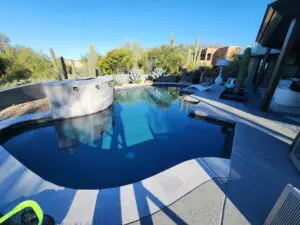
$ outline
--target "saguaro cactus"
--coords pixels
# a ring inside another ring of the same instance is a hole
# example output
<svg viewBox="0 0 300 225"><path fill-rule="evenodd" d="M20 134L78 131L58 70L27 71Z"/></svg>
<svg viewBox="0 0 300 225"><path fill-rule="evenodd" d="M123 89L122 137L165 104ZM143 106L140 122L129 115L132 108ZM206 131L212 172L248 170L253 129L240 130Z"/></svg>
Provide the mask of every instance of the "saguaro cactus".
<svg viewBox="0 0 300 225"><path fill-rule="evenodd" d="M62 67L64 78L64 79L68 79L68 75L66 67L65 62L63 57L60 57Z"/></svg>
<svg viewBox="0 0 300 225"><path fill-rule="evenodd" d="M95 76L96 74L97 59L97 55L95 46L94 45L90 45L89 47L88 60L88 66L89 76Z"/></svg>
<svg viewBox="0 0 300 225"><path fill-rule="evenodd" d="M185 64L184 68L187 68L189 65L191 61L192 57L192 49L189 49L188 52L186 60L186 66Z"/></svg>
<svg viewBox="0 0 300 225"><path fill-rule="evenodd" d="M170 47L174 47L174 33L171 33L170 38L170 39L169 43Z"/></svg>
<svg viewBox="0 0 300 225"><path fill-rule="evenodd" d="M72 60L71 63L72 73L73 77L76 77L77 75L77 73L74 60Z"/></svg>
<svg viewBox="0 0 300 225"><path fill-rule="evenodd" d="M251 54L251 48L246 48L243 55L242 60L240 62L239 66L239 70L237 79L236 84L234 91L234 93L236 93L237 94L242 86L247 76L248 72L248 68L250 60Z"/></svg>
<svg viewBox="0 0 300 225"><path fill-rule="evenodd" d="M196 65L199 52L200 44L200 42L199 37L196 37L196 43L194 52L193 65L194 67Z"/></svg>
<svg viewBox="0 0 300 225"><path fill-rule="evenodd" d="M57 62L55 55L55 54L52 48L49 49L49 50L51 58L51 61L53 65L54 69L56 73L56 79L58 80L62 80L62 78Z"/></svg>

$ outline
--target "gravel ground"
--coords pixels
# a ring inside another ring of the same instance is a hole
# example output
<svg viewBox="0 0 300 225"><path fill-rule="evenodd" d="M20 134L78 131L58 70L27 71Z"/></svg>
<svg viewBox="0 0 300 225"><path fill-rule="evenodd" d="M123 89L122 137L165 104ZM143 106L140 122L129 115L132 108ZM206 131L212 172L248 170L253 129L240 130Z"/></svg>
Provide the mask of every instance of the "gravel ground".
<svg viewBox="0 0 300 225"><path fill-rule="evenodd" d="M48 101L45 97L45 99L42 99L34 101L16 105L11 106L0 111L0 121L3 120L13 117L21 116L22 115L40 112L45 112L50 111L50 107L49 106Z"/></svg>

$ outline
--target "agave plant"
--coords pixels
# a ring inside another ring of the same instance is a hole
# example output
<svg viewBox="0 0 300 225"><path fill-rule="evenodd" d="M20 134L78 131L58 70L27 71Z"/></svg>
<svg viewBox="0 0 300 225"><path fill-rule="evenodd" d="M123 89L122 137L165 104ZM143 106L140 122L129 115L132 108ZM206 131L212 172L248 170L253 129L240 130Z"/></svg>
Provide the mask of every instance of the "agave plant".
<svg viewBox="0 0 300 225"><path fill-rule="evenodd" d="M117 75L113 75L114 79L117 83L124 84L128 84L130 81L130 75L128 74L115 74Z"/></svg>
<svg viewBox="0 0 300 225"><path fill-rule="evenodd" d="M143 72L142 70L137 67L133 67L130 72L130 73L129 77L131 82L136 83L140 83L142 78Z"/></svg>
<svg viewBox="0 0 300 225"><path fill-rule="evenodd" d="M165 75L166 72L167 71L161 68L155 68L152 72L151 76L154 81L155 81L161 77Z"/></svg>

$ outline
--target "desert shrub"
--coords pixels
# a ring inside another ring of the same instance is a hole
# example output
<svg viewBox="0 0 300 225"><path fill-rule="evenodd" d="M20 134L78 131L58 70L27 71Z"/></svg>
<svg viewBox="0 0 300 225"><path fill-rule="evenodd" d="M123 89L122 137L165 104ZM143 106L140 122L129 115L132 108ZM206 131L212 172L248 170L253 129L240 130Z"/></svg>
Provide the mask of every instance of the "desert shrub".
<svg viewBox="0 0 300 225"><path fill-rule="evenodd" d="M101 71L105 74L116 74L121 71L128 73L133 66L134 62L134 59L131 51L127 49L114 49L106 54L100 61L99 66Z"/></svg>
<svg viewBox="0 0 300 225"><path fill-rule="evenodd" d="M132 41L127 41L121 45L122 50L123 49L126 49L130 51L132 54L134 61L135 64L139 62L138 61L142 58L144 51L145 51L141 45L138 41L130 40Z"/></svg>
<svg viewBox="0 0 300 225"><path fill-rule="evenodd" d="M130 72L130 76L129 77L131 82L136 83L140 83L142 78L143 72L142 70L137 67L133 67Z"/></svg>
<svg viewBox="0 0 300 225"><path fill-rule="evenodd" d="M122 83L120 83L114 80L113 82L113 86L122 86Z"/></svg>
<svg viewBox="0 0 300 225"><path fill-rule="evenodd" d="M10 62L8 62L10 61L4 58L0 57L0 77L6 73L6 70Z"/></svg>
<svg viewBox="0 0 300 225"><path fill-rule="evenodd" d="M169 46L163 46L159 48L153 48L146 52L141 61L141 62L138 64L144 68L145 72L150 73L156 68L161 68L165 69L167 73L172 74L179 74L179 73L184 62L184 59L181 53L175 48L173 48Z"/></svg>
<svg viewBox="0 0 300 225"><path fill-rule="evenodd" d="M30 71L30 75L27 75L31 78L35 80L47 79L51 78L55 79L55 74L52 65L45 55L38 53L35 52L30 48L21 47L16 49L16 56L14 62L14 64L18 64L17 68L19 73L21 71L19 70Z"/></svg>
<svg viewBox="0 0 300 225"><path fill-rule="evenodd" d="M19 46L14 47L9 45L9 42L2 45L0 53L0 86L8 87L20 84L35 82L55 78L55 74L52 66L50 61L47 56L37 52L30 48Z"/></svg>
<svg viewBox="0 0 300 225"><path fill-rule="evenodd" d="M200 69L193 71L192 74L193 78L192 79L192 83L198 84L199 82L200 84L200 81L202 73Z"/></svg>
<svg viewBox="0 0 300 225"><path fill-rule="evenodd" d="M113 74L114 81L120 84L128 84L130 81L130 75L128 74L115 74L114 76Z"/></svg>
<svg viewBox="0 0 300 225"><path fill-rule="evenodd" d="M159 78L165 75L166 72L167 71L161 68L155 68L152 72L150 76L151 76L154 81L158 80Z"/></svg>

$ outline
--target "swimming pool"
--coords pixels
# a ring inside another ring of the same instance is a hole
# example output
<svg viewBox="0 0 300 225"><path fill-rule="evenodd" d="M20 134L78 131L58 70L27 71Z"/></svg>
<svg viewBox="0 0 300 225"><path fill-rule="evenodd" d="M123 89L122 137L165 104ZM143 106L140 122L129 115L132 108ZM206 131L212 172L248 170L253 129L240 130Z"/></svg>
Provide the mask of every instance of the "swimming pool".
<svg viewBox="0 0 300 225"><path fill-rule="evenodd" d="M44 179L60 186L78 189L94 189L114 187L136 182L149 177L187 160L200 157L230 157L230 148L228 143L228 135L232 136L233 128L221 126L192 118L188 113L190 105L184 103L183 98L179 94L179 88L162 88L150 87L116 92L113 106L102 112L88 116L65 120L46 122L39 122L34 125L26 125L8 129L0 135L3 147L26 167Z"/></svg>

